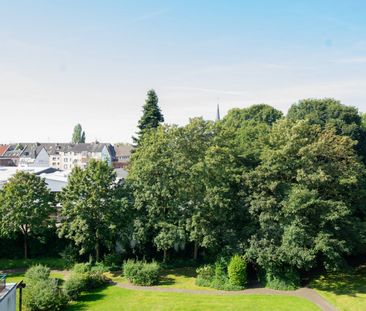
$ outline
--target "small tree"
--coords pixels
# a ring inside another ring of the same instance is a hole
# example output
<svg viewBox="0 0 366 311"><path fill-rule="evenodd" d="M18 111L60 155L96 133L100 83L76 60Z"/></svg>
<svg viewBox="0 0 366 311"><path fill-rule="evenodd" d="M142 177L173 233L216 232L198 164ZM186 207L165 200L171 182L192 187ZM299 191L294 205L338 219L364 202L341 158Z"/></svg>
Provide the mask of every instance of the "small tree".
<svg viewBox="0 0 366 311"><path fill-rule="evenodd" d="M164 122L164 118L158 105L158 97L154 89L150 89L147 94L147 98L143 107L143 114L141 118L138 123L138 137L133 137L134 142L137 146L141 138L144 133L149 130L158 127L160 123Z"/></svg>
<svg viewBox="0 0 366 311"><path fill-rule="evenodd" d="M76 245L80 246L80 254L89 253L95 250L95 257L98 262L100 258L100 249L101 245L110 246L116 234L121 205L117 197L118 186L116 182L116 176L114 170L109 166L107 162L91 160L85 169L75 167L70 175L68 185L62 191L59 196L59 200L62 206L61 211L61 215L64 220L59 229L59 235L65 237L74 241Z"/></svg>
<svg viewBox="0 0 366 311"><path fill-rule="evenodd" d="M85 143L85 131L83 131L81 125L79 124L77 124L74 128L72 139L72 143L76 144L77 143Z"/></svg>
<svg viewBox="0 0 366 311"><path fill-rule="evenodd" d="M39 234L51 225L51 221L50 214L54 211L52 201L52 197L50 191L47 187L45 181L39 177L31 173L19 171L5 184L0 196L0 215L1 219L0 226L0 233L4 236L10 236L18 232L22 233L24 240L24 257L28 259L28 242L29 236Z"/></svg>

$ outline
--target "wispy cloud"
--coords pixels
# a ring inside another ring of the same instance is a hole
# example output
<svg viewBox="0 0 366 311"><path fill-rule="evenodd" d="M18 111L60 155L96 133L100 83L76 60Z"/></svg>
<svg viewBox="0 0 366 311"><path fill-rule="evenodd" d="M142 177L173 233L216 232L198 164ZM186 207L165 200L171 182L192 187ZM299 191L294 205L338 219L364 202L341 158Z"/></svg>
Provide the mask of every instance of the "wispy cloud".
<svg viewBox="0 0 366 311"><path fill-rule="evenodd" d="M226 95L241 96L246 95L249 93L245 91L242 91L226 90L216 89L207 88L191 87L172 87L172 89L181 90L185 90L189 91L198 92L211 93L221 95Z"/></svg>
<svg viewBox="0 0 366 311"><path fill-rule="evenodd" d="M348 58L338 59L334 60L335 63L352 64L361 64L366 63L366 56L364 57L356 57Z"/></svg>
<svg viewBox="0 0 366 311"><path fill-rule="evenodd" d="M166 14L169 12L169 9L165 8L161 9L160 9L148 12L139 16L137 16L129 21L131 22L129 23L137 23L153 19Z"/></svg>

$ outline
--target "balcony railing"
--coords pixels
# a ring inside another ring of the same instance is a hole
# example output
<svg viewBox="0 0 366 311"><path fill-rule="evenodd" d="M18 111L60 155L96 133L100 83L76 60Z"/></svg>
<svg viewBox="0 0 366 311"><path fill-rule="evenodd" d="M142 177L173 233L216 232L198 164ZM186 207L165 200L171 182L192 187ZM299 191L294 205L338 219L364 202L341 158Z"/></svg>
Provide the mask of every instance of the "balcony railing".
<svg viewBox="0 0 366 311"><path fill-rule="evenodd" d="M0 274L0 292L4 290L6 286L6 275L4 275Z"/></svg>

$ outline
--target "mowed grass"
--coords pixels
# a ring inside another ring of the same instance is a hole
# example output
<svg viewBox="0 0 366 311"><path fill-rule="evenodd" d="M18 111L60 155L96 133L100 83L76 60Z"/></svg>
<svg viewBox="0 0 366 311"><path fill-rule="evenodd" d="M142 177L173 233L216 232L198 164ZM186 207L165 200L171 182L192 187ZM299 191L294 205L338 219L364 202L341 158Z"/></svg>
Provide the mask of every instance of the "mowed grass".
<svg viewBox="0 0 366 311"><path fill-rule="evenodd" d="M116 286L109 286L103 289L83 294L78 302L72 303L67 309L67 311L102 311L106 310L111 311L123 310L134 311L163 311L168 310L181 311L185 310L204 311L209 311L213 310L222 311L250 310L263 311L295 311L305 311L320 310L317 306L302 298L283 296L261 295L232 295L228 296L220 295L210 295L160 292L128 290L120 288Z"/></svg>
<svg viewBox="0 0 366 311"><path fill-rule="evenodd" d="M196 268L192 267L179 267L181 268L167 269L163 269L160 275L161 277L158 287L169 288L191 289L196 290L215 290L207 287L200 287L195 284L196 278ZM124 278L121 271L112 272L106 273L106 276L110 278L115 282L124 284L130 282L125 278Z"/></svg>
<svg viewBox="0 0 366 311"><path fill-rule="evenodd" d="M334 305L338 310L347 311L366 311L366 264L352 271L340 273L330 274L326 276L322 276L312 282L311 285L317 292Z"/></svg>

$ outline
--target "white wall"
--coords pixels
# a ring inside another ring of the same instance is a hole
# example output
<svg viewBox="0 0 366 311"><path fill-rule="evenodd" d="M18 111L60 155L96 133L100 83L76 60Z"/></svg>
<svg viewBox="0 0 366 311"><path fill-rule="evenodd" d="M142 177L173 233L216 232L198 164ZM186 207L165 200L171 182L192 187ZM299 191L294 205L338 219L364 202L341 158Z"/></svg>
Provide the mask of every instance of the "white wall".
<svg viewBox="0 0 366 311"><path fill-rule="evenodd" d="M0 294L0 311L16 311L16 284L14 283L8 283L6 287Z"/></svg>

